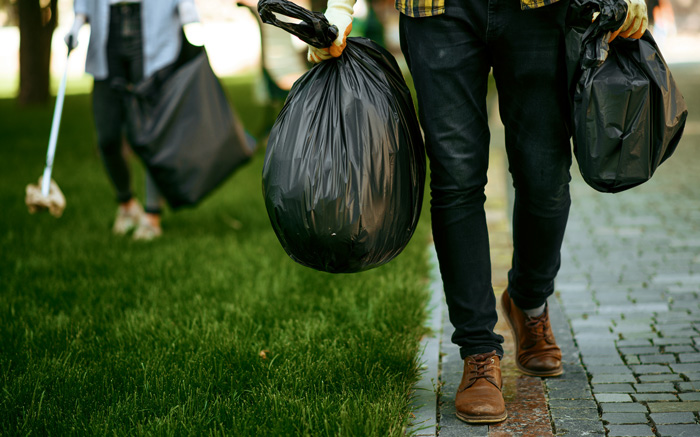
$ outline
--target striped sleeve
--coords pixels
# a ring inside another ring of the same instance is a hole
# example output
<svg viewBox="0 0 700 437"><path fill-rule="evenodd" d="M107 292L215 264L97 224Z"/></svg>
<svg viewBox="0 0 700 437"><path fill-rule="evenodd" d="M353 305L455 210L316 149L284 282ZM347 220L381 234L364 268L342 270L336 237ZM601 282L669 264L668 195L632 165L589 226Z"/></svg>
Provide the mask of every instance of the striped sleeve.
<svg viewBox="0 0 700 437"><path fill-rule="evenodd" d="M520 0L521 5L521 9L524 10L533 9L545 6L558 2L560 0Z"/></svg>
<svg viewBox="0 0 700 437"><path fill-rule="evenodd" d="M408 16L417 18L418 17L428 17L443 14L445 11L445 0L395 0L395 8L400 12Z"/></svg>
<svg viewBox="0 0 700 437"><path fill-rule="evenodd" d="M443 14L445 11L445 0L395 0L395 8L400 12L408 16L417 18L420 17L428 17ZM549 5L557 2L560 0L512 0L515 1L520 1L521 9L524 10L533 9Z"/></svg>

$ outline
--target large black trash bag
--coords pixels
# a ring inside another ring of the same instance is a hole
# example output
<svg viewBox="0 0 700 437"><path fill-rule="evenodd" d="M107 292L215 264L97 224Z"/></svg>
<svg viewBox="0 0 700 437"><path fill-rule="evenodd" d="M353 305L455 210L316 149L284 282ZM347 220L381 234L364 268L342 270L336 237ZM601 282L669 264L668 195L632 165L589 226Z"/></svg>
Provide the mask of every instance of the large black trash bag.
<svg viewBox="0 0 700 437"><path fill-rule="evenodd" d="M686 104L654 40L648 30L638 41L619 37L608 44L610 33L618 29L625 20L627 9L623 0L571 0L566 37L567 66L572 104L574 150L580 171L585 181L597 191L615 193L640 185L650 179L659 165L672 155L682 135L687 116ZM591 24L593 12L600 12L598 18Z"/></svg>
<svg viewBox="0 0 700 437"><path fill-rule="evenodd" d="M183 37L183 50L179 59L173 64L133 87L124 87L128 111L127 118L127 133L133 149L143 162L164 197L173 209L197 204L251 157L255 147L255 140L246 133L229 104L218 80L211 68L206 52L189 45Z"/></svg>
<svg viewBox="0 0 700 437"><path fill-rule="evenodd" d="M424 147L410 92L392 55L368 39L350 38L342 56L315 66L295 83L270 133L263 171L263 189L267 210L273 227L283 247L292 259L308 267L334 273L358 272L382 265L397 256L410 240L418 221L422 204L425 176L425 160ZM322 14L314 14L284 0L264 0L259 3L259 10L264 22L274 23L318 47L329 47L338 30L329 26ZM303 19L299 25L275 21L272 12Z"/></svg>

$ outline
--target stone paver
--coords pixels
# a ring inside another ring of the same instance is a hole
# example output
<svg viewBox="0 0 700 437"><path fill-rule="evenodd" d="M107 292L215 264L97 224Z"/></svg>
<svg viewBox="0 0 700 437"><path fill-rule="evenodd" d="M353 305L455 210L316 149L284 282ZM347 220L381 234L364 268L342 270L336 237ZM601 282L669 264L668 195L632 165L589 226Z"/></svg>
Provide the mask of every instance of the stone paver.
<svg viewBox="0 0 700 437"><path fill-rule="evenodd" d="M646 424L648 420L646 414L642 413L604 413L602 417L603 421L612 424Z"/></svg>
<svg viewBox="0 0 700 437"><path fill-rule="evenodd" d="M608 433L608 437L656 437L651 427L647 425L607 425Z"/></svg>
<svg viewBox="0 0 700 437"><path fill-rule="evenodd" d="M679 412L675 413L654 413L650 415L650 416L654 423L658 425L667 424L682 424L695 423L696 420L694 414L690 412Z"/></svg>
<svg viewBox="0 0 700 437"><path fill-rule="evenodd" d="M652 413L661 412L700 412L700 402L694 401L688 401L684 402L648 402L647 406Z"/></svg>
<svg viewBox="0 0 700 437"><path fill-rule="evenodd" d="M600 406L601 411L605 414L608 413L647 413L647 408L643 405L639 403L625 402L627 403L601 403Z"/></svg>
<svg viewBox="0 0 700 437"><path fill-rule="evenodd" d="M618 403L616 402L625 403L633 401L629 394L596 394L595 399L600 403Z"/></svg>
<svg viewBox="0 0 700 437"><path fill-rule="evenodd" d="M700 425L694 424L678 424L676 425L659 425L657 428L659 435L663 437L695 437L700 436Z"/></svg>

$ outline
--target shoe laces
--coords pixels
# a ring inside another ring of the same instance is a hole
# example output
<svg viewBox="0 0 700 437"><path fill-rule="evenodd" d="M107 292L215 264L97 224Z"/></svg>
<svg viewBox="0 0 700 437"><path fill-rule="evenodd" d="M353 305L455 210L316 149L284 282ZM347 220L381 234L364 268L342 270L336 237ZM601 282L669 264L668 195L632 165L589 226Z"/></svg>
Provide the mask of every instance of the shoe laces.
<svg viewBox="0 0 700 437"><path fill-rule="evenodd" d="M490 365L495 363L494 356L496 355L495 351L490 353L477 355L472 356L468 361L469 375L465 389L472 386L478 379L485 379L493 384L497 386L497 384L492 375L487 373Z"/></svg>
<svg viewBox="0 0 700 437"><path fill-rule="evenodd" d="M534 317L527 317L526 321L526 325L529 334L529 338L534 341L545 340L547 337L548 317L548 313L546 309L542 315Z"/></svg>

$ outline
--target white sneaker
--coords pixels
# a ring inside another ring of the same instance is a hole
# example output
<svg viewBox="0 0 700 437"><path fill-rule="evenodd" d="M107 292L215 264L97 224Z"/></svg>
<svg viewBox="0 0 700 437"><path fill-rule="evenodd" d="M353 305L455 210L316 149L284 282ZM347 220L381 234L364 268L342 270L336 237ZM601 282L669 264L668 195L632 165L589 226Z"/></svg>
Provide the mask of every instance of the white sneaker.
<svg viewBox="0 0 700 437"><path fill-rule="evenodd" d="M114 224L112 230L116 235L124 235L136 228L144 215L144 211L142 207L138 202L134 202L130 207L126 208L120 206L118 209Z"/></svg>
<svg viewBox="0 0 700 437"><path fill-rule="evenodd" d="M133 240L146 241L150 241L161 236L162 234L162 230L160 226L156 226L151 223L144 214L141 219L138 226L135 231L133 235Z"/></svg>

